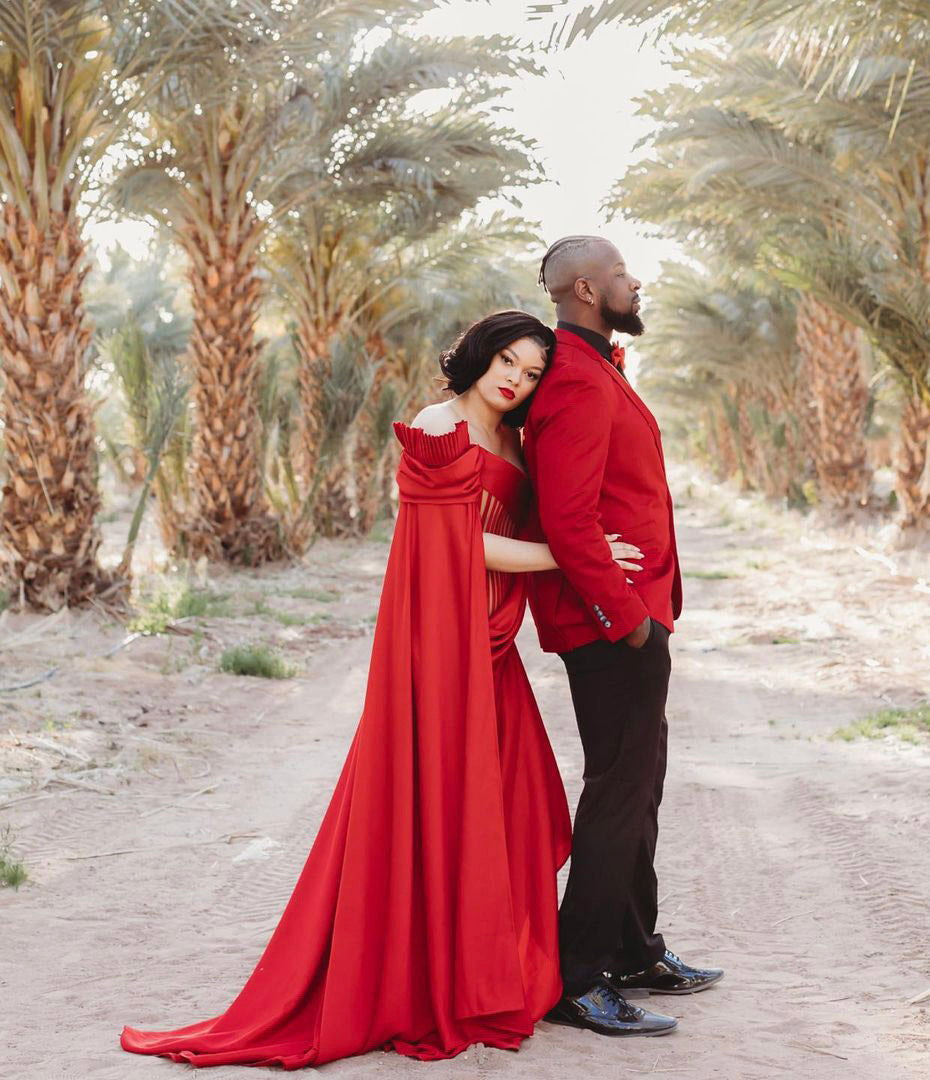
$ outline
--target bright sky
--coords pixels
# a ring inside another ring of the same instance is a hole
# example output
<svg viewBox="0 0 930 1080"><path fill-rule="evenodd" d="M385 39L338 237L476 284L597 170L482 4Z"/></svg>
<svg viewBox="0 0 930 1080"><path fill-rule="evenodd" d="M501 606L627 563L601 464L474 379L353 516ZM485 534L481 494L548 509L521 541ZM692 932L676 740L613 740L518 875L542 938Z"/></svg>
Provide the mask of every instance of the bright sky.
<svg viewBox="0 0 930 1080"><path fill-rule="evenodd" d="M577 40L570 48L542 57L545 76L513 80L505 101L512 111L506 122L538 141L548 180L523 192L523 212L527 218L540 222L547 244L565 234L590 232L605 235L617 244L632 272L643 281L644 319L648 322L649 283L657 278L660 261L678 253L674 243L646 238L636 223L618 219L608 224L599 204L634 157L636 142L649 131L649 122L634 115L634 97L669 82L670 72L663 64L661 49L643 41L643 32L624 25L603 26L590 40ZM451 0L422 20L421 31L435 36L503 34L531 43L549 38L550 21L528 22L528 0ZM91 230L97 245L106 248L116 239L132 252L141 251L151 233L145 226L128 222L93 226Z"/></svg>
<svg viewBox="0 0 930 1080"><path fill-rule="evenodd" d="M620 25L601 27L590 40L577 40L569 49L542 56L545 76L511 81L505 102L512 110L508 123L538 141L549 180L522 193L525 217L539 221L547 244L569 233L605 234L617 244L633 273L643 281L643 294L648 298L648 285L657 275L660 261L678 253L675 244L645 238L637 224L619 219L609 223L600 209L601 202L633 159L635 143L652 128L648 119L635 116L634 99L647 90L667 85L672 73L663 63L663 51L643 40L643 30ZM468 0L452 0L423 20L423 31L440 36L459 34L507 34L529 42L548 39L551 22L527 22L527 0L491 0L490 4Z"/></svg>

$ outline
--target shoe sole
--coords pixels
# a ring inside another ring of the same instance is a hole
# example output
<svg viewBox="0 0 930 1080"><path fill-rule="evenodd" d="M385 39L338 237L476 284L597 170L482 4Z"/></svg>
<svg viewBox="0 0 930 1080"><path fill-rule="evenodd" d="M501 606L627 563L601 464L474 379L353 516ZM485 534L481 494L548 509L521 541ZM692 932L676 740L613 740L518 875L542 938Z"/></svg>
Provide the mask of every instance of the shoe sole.
<svg viewBox="0 0 930 1080"><path fill-rule="evenodd" d="M623 996L629 998L645 996L678 996L691 995L701 992L718 983L724 977L721 975L704 983L698 987L687 989L660 989L633 987L619 989Z"/></svg>
<svg viewBox="0 0 930 1080"><path fill-rule="evenodd" d="M565 1026L583 1030L590 1030L598 1034L614 1037L655 1037L669 1034L677 1029L678 1023L668 1027L649 1031L605 1029L582 1021L576 1022L565 1020L544 1018L546 1022L561 1026Z"/></svg>

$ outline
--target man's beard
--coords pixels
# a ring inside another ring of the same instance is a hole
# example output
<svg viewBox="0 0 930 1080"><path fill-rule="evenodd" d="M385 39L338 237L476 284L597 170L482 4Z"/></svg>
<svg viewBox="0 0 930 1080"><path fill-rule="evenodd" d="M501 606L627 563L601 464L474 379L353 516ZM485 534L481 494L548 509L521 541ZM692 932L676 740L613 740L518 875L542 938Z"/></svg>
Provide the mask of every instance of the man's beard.
<svg viewBox="0 0 930 1080"><path fill-rule="evenodd" d="M633 336L640 336L645 330L644 324L637 313L632 311L621 313L610 308L603 300L600 307L600 314L603 319L613 330Z"/></svg>

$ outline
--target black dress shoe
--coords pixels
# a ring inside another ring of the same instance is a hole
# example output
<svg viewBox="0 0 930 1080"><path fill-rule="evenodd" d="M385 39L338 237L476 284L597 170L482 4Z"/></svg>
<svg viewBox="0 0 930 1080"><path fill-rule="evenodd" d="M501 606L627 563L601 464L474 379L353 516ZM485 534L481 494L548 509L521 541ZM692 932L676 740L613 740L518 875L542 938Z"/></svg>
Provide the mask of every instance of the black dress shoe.
<svg viewBox="0 0 930 1080"><path fill-rule="evenodd" d="M610 984L619 992L637 989L646 990L651 993L676 995L695 993L705 989L722 978L724 973L722 969L698 969L688 966L675 954L667 950L662 959L649 968L639 972L628 974L604 973Z"/></svg>
<svg viewBox="0 0 930 1080"><path fill-rule="evenodd" d="M672 1017L651 1013L629 1003L606 980L598 983L583 995L563 997L544 1018L549 1022L593 1030L598 1033L613 1036L656 1036L669 1033L677 1026L678 1020Z"/></svg>

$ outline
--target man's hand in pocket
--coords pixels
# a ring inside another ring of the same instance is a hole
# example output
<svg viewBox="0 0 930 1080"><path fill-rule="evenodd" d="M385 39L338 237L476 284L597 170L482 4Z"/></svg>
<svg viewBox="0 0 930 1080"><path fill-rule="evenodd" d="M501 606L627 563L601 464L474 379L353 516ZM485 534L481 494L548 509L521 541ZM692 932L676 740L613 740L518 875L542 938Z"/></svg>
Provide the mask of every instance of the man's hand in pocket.
<svg viewBox="0 0 930 1080"><path fill-rule="evenodd" d="M643 647L649 637L651 626L651 620L648 615L641 624L623 638L624 641L632 647L638 649Z"/></svg>

